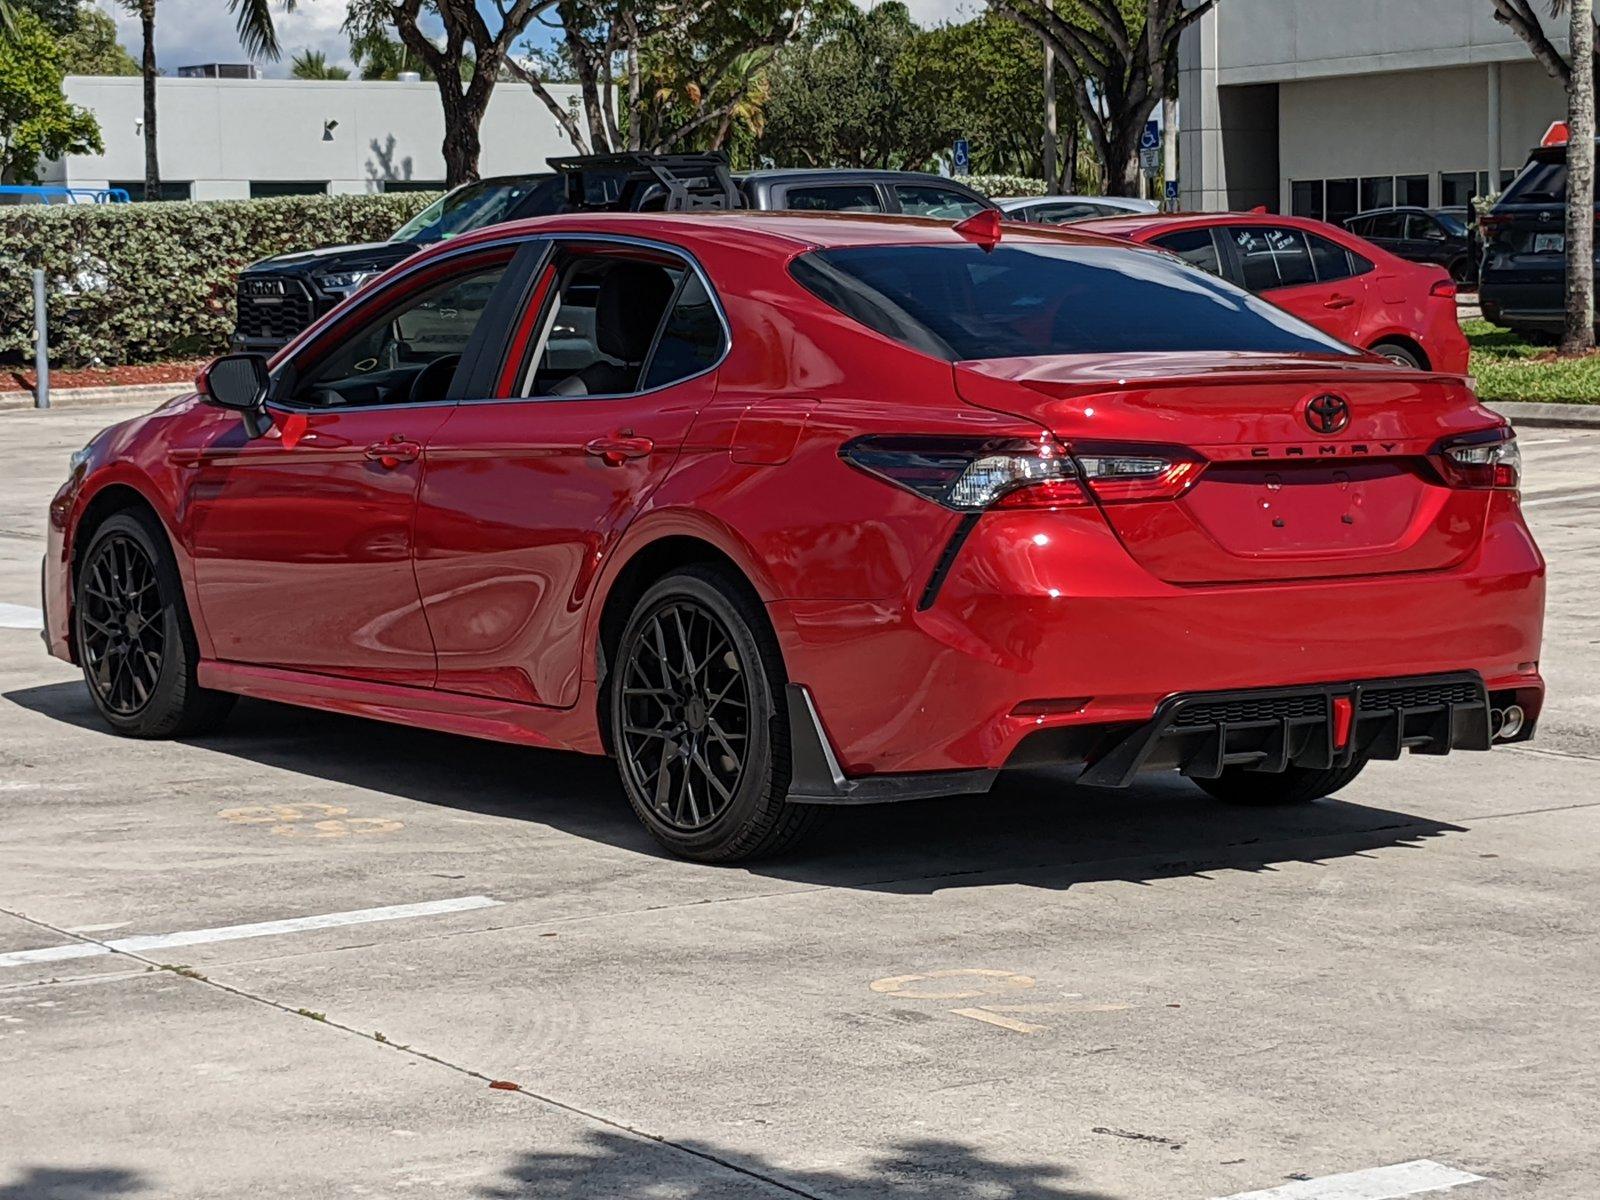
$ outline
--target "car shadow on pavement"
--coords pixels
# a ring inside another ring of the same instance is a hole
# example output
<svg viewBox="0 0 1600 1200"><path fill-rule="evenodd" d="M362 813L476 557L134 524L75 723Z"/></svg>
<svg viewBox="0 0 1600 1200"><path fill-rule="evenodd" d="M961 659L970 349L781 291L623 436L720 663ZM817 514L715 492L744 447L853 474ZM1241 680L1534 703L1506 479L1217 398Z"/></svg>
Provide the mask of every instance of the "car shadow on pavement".
<svg viewBox="0 0 1600 1200"><path fill-rule="evenodd" d="M1004 774L989 794L833 811L816 835L790 856L738 867L762 876L817 885L914 894L962 886L1018 883L1058 890L1097 880L1149 881L1219 870L1270 871L1277 863L1322 861L1397 846L1413 846L1462 828L1400 811L1334 799L1283 808L1242 808L1218 803L1176 775L1151 776L1125 792L1076 787L1071 770L1035 769ZM189 744L244 760L419 802L487 815L537 822L578 837L656 857L667 857L644 832L622 795L613 764L606 760L495 743L245 699L220 733L190 740ZM4 698L26 709L113 739L92 709L82 685L74 681L5 692ZM1379 763L1352 790L1370 790L1390 764Z"/></svg>
<svg viewBox="0 0 1600 1200"><path fill-rule="evenodd" d="M138 1171L119 1168L71 1168L30 1166L19 1169L13 1179L0 1176L0 1200L85 1200L129 1195L151 1190L151 1186Z"/></svg>
<svg viewBox="0 0 1600 1200"><path fill-rule="evenodd" d="M941 1139L910 1140L881 1153L859 1170L785 1169L740 1151L731 1151L699 1142L682 1142L676 1155L617 1132L595 1131L588 1134L585 1153L527 1151L505 1168L500 1178L473 1193L484 1200L590 1200L594 1197L669 1196L677 1200L717 1200L786 1194L819 1198L856 1196L882 1200L1115 1200L1111 1193L1072 1186L1072 1169L1053 1163L1012 1164L989 1158L973 1147Z"/></svg>

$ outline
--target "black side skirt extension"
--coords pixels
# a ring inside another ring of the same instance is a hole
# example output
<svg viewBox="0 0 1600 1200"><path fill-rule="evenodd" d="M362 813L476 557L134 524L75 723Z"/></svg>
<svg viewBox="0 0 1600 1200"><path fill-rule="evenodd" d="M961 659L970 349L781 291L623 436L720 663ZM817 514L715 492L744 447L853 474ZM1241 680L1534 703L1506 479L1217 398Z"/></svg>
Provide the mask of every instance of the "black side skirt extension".
<svg viewBox="0 0 1600 1200"><path fill-rule="evenodd" d="M916 774L891 774L846 778L827 739L811 695L805 686L791 683L786 686L792 769L788 800L794 803L842 805L870 804L987 792L999 772L992 770L947 771Z"/></svg>
<svg viewBox="0 0 1600 1200"><path fill-rule="evenodd" d="M1403 751L1440 756L1454 750L1489 750L1492 740L1489 702L1483 682L1475 672L1221 693L1179 694L1165 700L1150 721L1134 729L1087 767L1078 782L1088 786L1126 788L1141 770L1170 768L1194 778L1216 779L1228 766L1278 774L1292 767L1327 769L1347 765L1356 758L1398 759ZM1345 745L1335 746L1335 699L1347 700L1352 708Z"/></svg>

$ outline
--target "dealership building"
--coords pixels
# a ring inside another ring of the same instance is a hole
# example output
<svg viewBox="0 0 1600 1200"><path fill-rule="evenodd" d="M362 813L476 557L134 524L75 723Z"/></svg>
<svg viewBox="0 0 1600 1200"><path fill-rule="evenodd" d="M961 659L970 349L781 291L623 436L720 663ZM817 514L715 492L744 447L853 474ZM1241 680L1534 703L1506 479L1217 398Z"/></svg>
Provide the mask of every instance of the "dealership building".
<svg viewBox="0 0 1600 1200"><path fill-rule="evenodd" d="M192 67L193 74L157 80L158 153L165 199L226 199L301 194L351 193L442 188L444 179L442 109L437 86L433 82L325 81L224 77ZM68 76L64 86L67 99L95 113L105 148L101 154L72 155L47 165L42 182L92 188L121 187L142 198L144 170L142 80L138 77ZM481 173L491 175L544 170L547 157L573 153L554 118L527 86L506 81L495 88L481 128ZM575 100L576 86L554 86L559 102Z"/></svg>
<svg viewBox="0 0 1600 1200"><path fill-rule="evenodd" d="M1465 205L1471 197L1500 191L1555 119L1565 118L1566 95L1511 30L1495 21L1490 0L1223 0L1186 32L1180 47L1180 199L1187 210L1267 208L1336 222L1363 209L1392 204ZM1535 5L1552 34L1565 23L1550 20L1543 2Z"/></svg>

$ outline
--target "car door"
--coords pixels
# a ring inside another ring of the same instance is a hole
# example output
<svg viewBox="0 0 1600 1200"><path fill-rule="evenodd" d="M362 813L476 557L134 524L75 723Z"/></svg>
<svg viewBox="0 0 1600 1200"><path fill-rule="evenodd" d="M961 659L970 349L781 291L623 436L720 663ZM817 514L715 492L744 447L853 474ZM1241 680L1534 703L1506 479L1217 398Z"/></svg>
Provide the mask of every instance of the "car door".
<svg viewBox="0 0 1600 1200"><path fill-rule="evenodd" d="M431 440L416 521L416 577L439 659L437 686L443 690L530 704L566 706L577 700L584 608L607 554L675 462L695 415L714 395L716 367L727 347L726 325L706 278L686 257L666 247L601 240L568 239L551 242L527 268L519 322L498 375L480 397L465 398Z"/></svg>
<svg viewBox="0 0 1600 1200"><path fill-rule="evenodd" d="M1353 277L1346 252L1327 239L1290 226L1255 224L1228 226L1226 239L1239 279L1246 288L1345 342L1357 342L1364 305L1365 291ZM1326 277L1319 279L1310 238L1315 237L1322 254L1330 248L1343 258L1344 270L1336 271L1331 258Z"/></svg>
<svg viewBox="0 0 1600 1200"><path fill-rule="evenodd" d="M510 261L510 249L490 249L426 264L363 297L347 316L274 369L269 402L272 427L266 437L248 438L241 423L223 422L205 442L180 451L198 605L219 659L384 682L431 686L435 657L412 568L412 530L425 448L456 402L449 390L471 338L487 322L493 294Z"/></svg>
<svg viewBox="0 0 1600 1200"><path fill-rule="evenodd" d="M1448 267L1452 259L1452 250L1449 236L1443 226L1431 215L1424 213L1411 213L1407 215L1405 251L1401 256L1414 261L1425 262Z"/></svg>

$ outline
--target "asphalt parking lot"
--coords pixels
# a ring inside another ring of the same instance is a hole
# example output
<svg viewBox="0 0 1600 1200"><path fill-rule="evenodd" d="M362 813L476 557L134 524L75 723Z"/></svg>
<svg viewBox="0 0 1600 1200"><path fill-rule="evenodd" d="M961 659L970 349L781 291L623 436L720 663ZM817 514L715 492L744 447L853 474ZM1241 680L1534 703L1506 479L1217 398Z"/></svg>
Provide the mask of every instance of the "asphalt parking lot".
<svg viewBox="0 0 1600 1200"><path fill-rule="evenodd" d="M0 414L0 1197L881 1197L890 1200L1210 1200L1217 1197L1376 1200L1436 1187L1449 1196L1593 1199L1600 1170L1600 940L1600 433L1525 430L1527 513L1552 565L1544 670L1552 691L1539 741L1530 747L1377 765L1338 798L1287 812L1230 810L1178 780L1149 782L1128 795L1079 791L1049 772L1007 778L990 797L840 813L799 858L748 868L704 868L663 857L621 800L611 765L244 701L223 734L182 743L123 742L100 727L74 669L45 656L36 630L43 512L73 449L125 409Z"/></svg>

